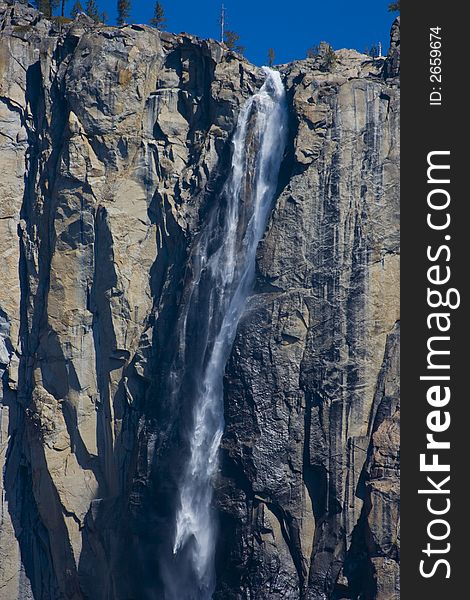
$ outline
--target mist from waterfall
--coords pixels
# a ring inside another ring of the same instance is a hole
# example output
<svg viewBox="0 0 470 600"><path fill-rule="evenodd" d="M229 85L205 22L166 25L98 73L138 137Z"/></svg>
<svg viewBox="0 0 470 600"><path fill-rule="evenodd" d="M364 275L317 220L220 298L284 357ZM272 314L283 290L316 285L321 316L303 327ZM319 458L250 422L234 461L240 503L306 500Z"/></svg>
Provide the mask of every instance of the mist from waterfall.
<svg viewBox="0 0 470 600"><path fill-rule="evenodd" d="M262 88L247 101L240 112L233 140L233 151L230 172L217 200L219 205L200 234L190 255L191 281L177 328L180 361L173 368L170 374L171 393L181 401L185 401L179 382L186 365L185 358L196 352L198 356L191 358L193 417L188 436L189 455L179 483L173 552L171 582L166 584L165 600L211 600L215 585L214 557L217 533L216 519L212 506L212 481L218 465L218 451L224 427L223 402L223 377L238 325L254 280L256 249L264 233L278 182L279 171L286 144L287 126L287 107L284 88L279 72L264 67L266 79ZM197 322L198 340L194 340L192 321ZM189 579L178 572L184 561Z"/></svg>

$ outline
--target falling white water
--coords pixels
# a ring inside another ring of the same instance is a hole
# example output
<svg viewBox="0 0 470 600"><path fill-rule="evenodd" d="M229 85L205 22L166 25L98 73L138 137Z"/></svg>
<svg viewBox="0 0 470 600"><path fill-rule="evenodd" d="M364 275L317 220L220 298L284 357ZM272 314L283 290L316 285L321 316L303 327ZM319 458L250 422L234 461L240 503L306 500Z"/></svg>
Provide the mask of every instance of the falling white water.
<svg viewBox="0 0 470 600"><path fill-rule="evenodd" d="M218 464L218 450L224 427L223 410L223 375L239 322L254 278L256 248L265 230L267 219L277 185L280 166L286 143L287 111L284 86L277 71L264 68L266 79L260 91L250 98L241 110L233 140L233 155L230 173L217 202L225 208L222 217L211 219L192 252L193 276L188 302L195 296L201 304L199 288L205 281L204 309L198 309L198 319L207 319L206 334L201 354L200 369L193 378L197 383L194 398L194 410L192 427L189 435L190 453L179 487L179 506L176 517L176 532L173 549L175 558L181 553L190 561L191 583L184 582L184 589L173 578L172 591L166 595L184 600L210 600L215 586L214 561L216 530L212 508L212 480ZM183 317L181 341L184 346L183 355L191 351L186 340L189 308Z"/></svg>

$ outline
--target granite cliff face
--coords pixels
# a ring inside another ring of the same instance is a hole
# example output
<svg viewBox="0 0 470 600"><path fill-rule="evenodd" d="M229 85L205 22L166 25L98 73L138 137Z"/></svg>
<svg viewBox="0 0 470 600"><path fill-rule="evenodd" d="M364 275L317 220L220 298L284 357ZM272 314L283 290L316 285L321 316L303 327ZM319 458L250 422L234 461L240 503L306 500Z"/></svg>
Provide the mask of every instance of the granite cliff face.
<svg viewBox="0 0 470 600"><path fill-rule="evenodd" d="M242 104L264 83L263 72L217 42L158 32L146 26L96 27L84 15L67 25L48 21L26 5L0 0L0 461L3 471L0 523L0 600L142 600L162 598L163 569L158 557L171 535L171 491L187 454L178 426L190 410L181 399L176 404L163 395L176 318L186 300L184 282L192 279L188 259L196 237L212 213L230 161L232 136ZM327 73L317 58L280 66L289 104L289 138L281 169L275 205L257 255L255 287L238 328L224 380L225 425L214 499L219 524L215 599L397 600L399 596L398 471L399 467L398 300L399 28L395 23L389 59L373 61L354 51L337 51L337 64Z"/></svg>

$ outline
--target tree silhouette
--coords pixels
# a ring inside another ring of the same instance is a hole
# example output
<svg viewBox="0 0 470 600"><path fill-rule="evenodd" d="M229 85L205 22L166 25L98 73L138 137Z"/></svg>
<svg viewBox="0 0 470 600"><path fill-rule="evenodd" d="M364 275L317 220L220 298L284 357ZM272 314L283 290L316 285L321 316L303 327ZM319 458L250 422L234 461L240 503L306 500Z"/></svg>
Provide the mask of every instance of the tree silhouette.
<svg viewBox="0 0 470 600"><path fill-rule="evenodd" d="M398 1L390 3L388 7L389 12L400 12L400 0L398 0Z"/></svg>
<svg viewBox="0 0 470 600"><path fill-rule="evenodd" d="M224 34L224 41L229 50L242 54L243 54L246 48L238 43L241 37L234 31L230 30L226 30Z"/></svg>
<svg viewBox="0 0 470 600"><path fill-rule="evenodd" d="M97 0L87 0L86 8L85 11L88 16L93 19L96 23L100 22L100 17L98 7L96 1Z"/></svg>
<svg viewBox="0 0 470 600"><path fill-rule="evenodd" d="M39 11L40 11L48 18L52 17L54 9L56 9L60 4L61 0L35 0L35 4Z"/></svg>
<svg viewBox="0 0 470 600"><path fill-rule="evenodd" d="M268 51L268 63L269 67L272 67L274 63L275 57L275 52L273 48L269 48Z"/></svg>
<svg viewBox="0 0 470 600"><path fill-rule="evenodd" d="M316 64L318 69L324 72L331 71L334 67L337 61L337 56L332 47L329 43L325 41L321 41L318 45L314 45L307 50L307 57L317 59ZM369 49L366 49L364 53L369 55Z"/></svg>
<svg viewBox="0 0 470 600"><path fill-rule="evenodd" d="M330 46L328 50L326 52L322 57L321 71L322 70L327 71L331 71L334 67L337 61L337 57L336 54L331 46Z"/></svg>
<svg viewBox="0 0 470 600"><path fill-rule="evenodd" d="M75 19L78 15L80 13L81 13L85 12L80 0L76 0L71 10L71 17Z"/></svg>
<svg viewBox="0 0 470 600"><path fill-rule="evenodd" d="M118 0L117 5L117 13L118 11L117 19L118 26L122 26L126 23L130 16L131 8L131 0Z"/></svg>
<svg viewBox="0 0 470 600"><path fill-rule="evenodd" d="M315 45L311 47L307 50L307 57L319 59L319 69L323 71L329 71L333 68L337 61L337 57L331 45L327 42L321 41L319 45Z"/></svg>
<svg viewBox="0 0 470 600"><path fill-rule="evenodd" d="M155 5L154 11L154 15L150 22L150 24L158 30L162 30L166 28L165 22L166 24L165 12L163 6L157 1Z"/></svg>

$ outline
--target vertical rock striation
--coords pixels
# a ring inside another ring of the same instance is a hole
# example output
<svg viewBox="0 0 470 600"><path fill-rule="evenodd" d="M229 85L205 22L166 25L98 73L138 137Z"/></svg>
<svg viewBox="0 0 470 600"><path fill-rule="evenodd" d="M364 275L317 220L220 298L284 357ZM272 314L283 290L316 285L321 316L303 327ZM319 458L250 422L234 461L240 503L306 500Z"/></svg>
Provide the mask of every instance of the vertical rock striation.
<svg viewBox="0 0 470 600"><path fill-rule="evenodd" d="M108 27L94 24L82 14L69 25L47 20L26 4L0 0L0 461L3 471L0 522L0 600L143 600L159 598L166 574L158 556L174 540L173 497L189 451L185 429L191 409L184 397L170 398L164 392L175 347L174 326L188 300L185 291L192 274L190 256L200 232L214 213L231 159L231 141L241 107L264 84L264 73L218 43L158 32L145 26ZM333 71L325 73L315 58L281 66L290 116L288 145L281 168L275 205L257 255L255 288L239 325L224 379L225 425L213 501L219 514L216 599L396 600L398 596L398 418L398 111L399 23L394 24L389 58L373 61L353 51L339 51Z"/></svg>
<svg viewBox="0 0 470 600"><path fill-rule="evenodd" d="M398 386L397 337L399 274L398 241L398 92L394 81L383 82L366 71L374 65L351 51L338 52L338 68L331 74L319 74L309 60L286 68L287 88L291 98L293 138L280 195L264 240L259 248L257 289L241 324L226 374L226 426L222 452L223 470L218 486L222 517L220 598L358 598L397 598L397 410Z"/></svg>

